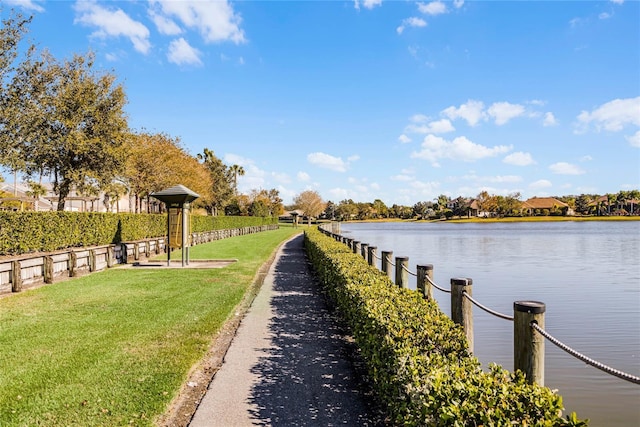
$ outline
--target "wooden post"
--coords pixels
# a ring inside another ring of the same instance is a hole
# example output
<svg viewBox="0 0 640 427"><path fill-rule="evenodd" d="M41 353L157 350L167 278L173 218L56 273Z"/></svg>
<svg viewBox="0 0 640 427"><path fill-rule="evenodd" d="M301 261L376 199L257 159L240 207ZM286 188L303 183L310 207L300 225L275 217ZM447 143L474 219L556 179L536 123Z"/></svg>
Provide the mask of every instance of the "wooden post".
<svg viewBox="0 0 640 427"><path fill-rule="evenodd" d="M53 259L51 256L47 255L43 258L44 265L43 266L43 274L44 282L48 284L49 284L53 283L54 267Z"/></svg>
<svg viewBox="0 0 640 427"><path fill-rule="evenodd" d="M353 249L353 253L357 254L359 253L360 245L360 241L355 241L355 240L351 243L353 244L352 251Z"/></svg>
<svg viewBox="0 0 640 427"><path fill-rule="evenodd" d="M452 278L450 282L451 284L451 316L453 321L457 324L461 325L466 335L469 346L469 351L473 353L474 343L472 305L471 301L464 297L463 293L467 292L468 296L472 296L472 279L468 278Z"/></svg>
<svg viewBox="0 0 640 427"><path fill-rule="evenodd" d="M115 246L110 245L107 247L106 258L107 268L111 268L113 267Z"/></svg>
<svg viewBox="0 0 640 427"><path fill-rule="evenodd" d="M140 251L139 250L139 242L134 242L133 246L134 252L134 260L139 260Z"/></svg>
<svg viewBox="0 0 640 427"><path fill-rule="evenodd" d="M545 338L534 330L530 324L534 322L544 329L544 314L547 306L544 303L536 301L516 301L514 304L514 370L519 370L524 373L529 383L535 383L544 387L544 364Z"/></svg>
<svg viewBox="0 0 640 427"><path fill-rule="evenodd" d="M360 252L362 257L366 260L367 258L367 252L368 244L366 243L362 243L361 246L361 250Z"/></svg>
<svg viewBox="0 0 640 427"><path fill-rule="evenodd" d="M417 288L423 297L429 300L433 300L432 288L431 283L428 279L433 280L433 264L427 264L425 265L417 265Z"/></svg>
<svg viewBox="0 0 640 427"><path fill-rule="evenodd" d="M391 251L382 251L381 254L381 259L382 257L381 264L381 269L390 279L392 278L391 274L391 262L390 262L393 256L393 252Z"/></svg>
<svg viewBox="0 0 640 427"><path fill-rule="evenodd" d="M13 260L12 263L11 277L12 287L12 292L22 292L22 285L21 266L19 260Z"/></svg>
<svg viewBox="0 0 640 427"><path fill-rule="evenodd" d="M91 249L89 250L88 259L88 263L89 271L93 273L96 269L96 256L95 249Z"/></svg>
<svg viewBox="0 0 640 427"><path fill-rule="evenodd" d="M127 264L128 260L128 253L127 244L123 242L123 243L120 244L121 248L121 258L120 262L123 264Z"/></svg>
<svg viewBox="0 0 640 427"><path fill-rule="evenodd" d="M77 273L77 256L75 252L70 250L69 254L68 267L69 273L69 277L76 277Z"/></svg>
<svg viewBox="0 0 640 427"><path fill-rule="evenodd" d="M369 246L368 249L368 256L367 261L368 259L368 264L372 266L375 266L376 262L376 253L377 247L373 246Z"/></svg>
<svg viewBox="0 0 640 427"><path fill-rule="evenodd" d="M407 270L409 257L396 257L395 278L395 283L397 287L404 288L408 288L408 274Z"/></svg>

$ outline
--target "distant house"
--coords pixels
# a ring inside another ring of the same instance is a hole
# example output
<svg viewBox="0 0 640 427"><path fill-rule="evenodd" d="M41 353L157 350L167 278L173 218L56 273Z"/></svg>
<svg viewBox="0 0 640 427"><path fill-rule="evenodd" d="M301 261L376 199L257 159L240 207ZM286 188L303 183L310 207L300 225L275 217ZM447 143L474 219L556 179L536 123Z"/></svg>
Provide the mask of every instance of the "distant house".
<svg viewBox="0 0 640 427"><path fill-rule="evenodd" d="M534 197L527 200L522 203L522 209L530 215L539 215L544 214L546 210L548 214L560 213L563 215L574 215L574 212L567 203L565 203L552 197Z"/></svg>
<svg viewBox="0 0 640 427"><path fill-rule="evenodd" d="M301 222L307 219L305 218L304 213L302 210L297 209L295 210L287 211L282 214L278 218L280 222L291 222L293 223L296 219L296 217L299 224Z"/></svg>

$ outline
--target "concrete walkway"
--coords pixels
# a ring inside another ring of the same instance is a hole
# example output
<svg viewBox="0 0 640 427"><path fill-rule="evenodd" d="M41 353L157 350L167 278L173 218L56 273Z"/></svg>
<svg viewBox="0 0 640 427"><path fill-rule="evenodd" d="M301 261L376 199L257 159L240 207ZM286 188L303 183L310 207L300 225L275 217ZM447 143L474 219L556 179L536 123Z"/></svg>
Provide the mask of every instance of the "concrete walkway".
<svg viewBox="0 0 640 427"><path fill-rule="evenodd" d="M349 357L350 351L341 331L332 318L310 272L303 248L303 235L298 235L281 247L260 291L242 322L228 351L221 369L217 372L189 427L231 426L331 426L338 425L361 426L373 425L366 400L361 391Z"/></svg>

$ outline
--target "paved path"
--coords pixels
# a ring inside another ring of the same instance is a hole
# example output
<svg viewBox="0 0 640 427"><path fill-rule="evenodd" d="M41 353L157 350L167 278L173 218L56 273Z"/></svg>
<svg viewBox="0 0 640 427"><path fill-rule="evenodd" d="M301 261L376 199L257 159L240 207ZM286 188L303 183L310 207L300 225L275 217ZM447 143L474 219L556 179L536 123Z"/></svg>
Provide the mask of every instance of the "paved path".
<svg viewBox="0 0 640 427"><path fill-rule="evenodd" d="M299 235L281 247L260 291L242 322L225 357L225 362L215 376L189 427L225 426L328 426L341 425L358 426L375 425L370 419L365 399L359 388L349 357L349 350L338 327L332 319L313 279L303 249L303 236Z"/></svg>

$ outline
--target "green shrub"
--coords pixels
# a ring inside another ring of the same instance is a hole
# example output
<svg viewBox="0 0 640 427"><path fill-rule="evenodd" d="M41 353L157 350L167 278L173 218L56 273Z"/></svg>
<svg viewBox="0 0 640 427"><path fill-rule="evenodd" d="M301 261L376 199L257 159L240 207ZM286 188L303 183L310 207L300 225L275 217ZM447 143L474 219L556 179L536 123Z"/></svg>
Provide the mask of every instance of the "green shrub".
<svg viewBox="0 0 640 427"><path fill-rule="evenodd" d="M316 273L326 291L349 326L367 367L369 375L378 398L385 407L394 424L410 426L503 426L507 425L532 426L554 426L585 425L574 417L561 418L562 398L546 387L528 384L520 372L512 373L494 364L484 373L478 360L469 353L466 338L461 328L442 312L435 302L426 300L416 292L394 286L388 277L342 244L312 228L305 233L305 249Z"/></svg>
<svg viewBox="0 0 640 427"><path fill-rule="evenodd" d="M49 252L72 247L80 247L100 245L140 240L147 238L165 236L167 229L167 216L154 214L112 213L51 211L53 212L0 212L0 255L16 255L39 251ZM193 215L192 220L192 232L197 233L207 231L254 226L276 223L278 219L249 217L214 217Z"/></svg>

